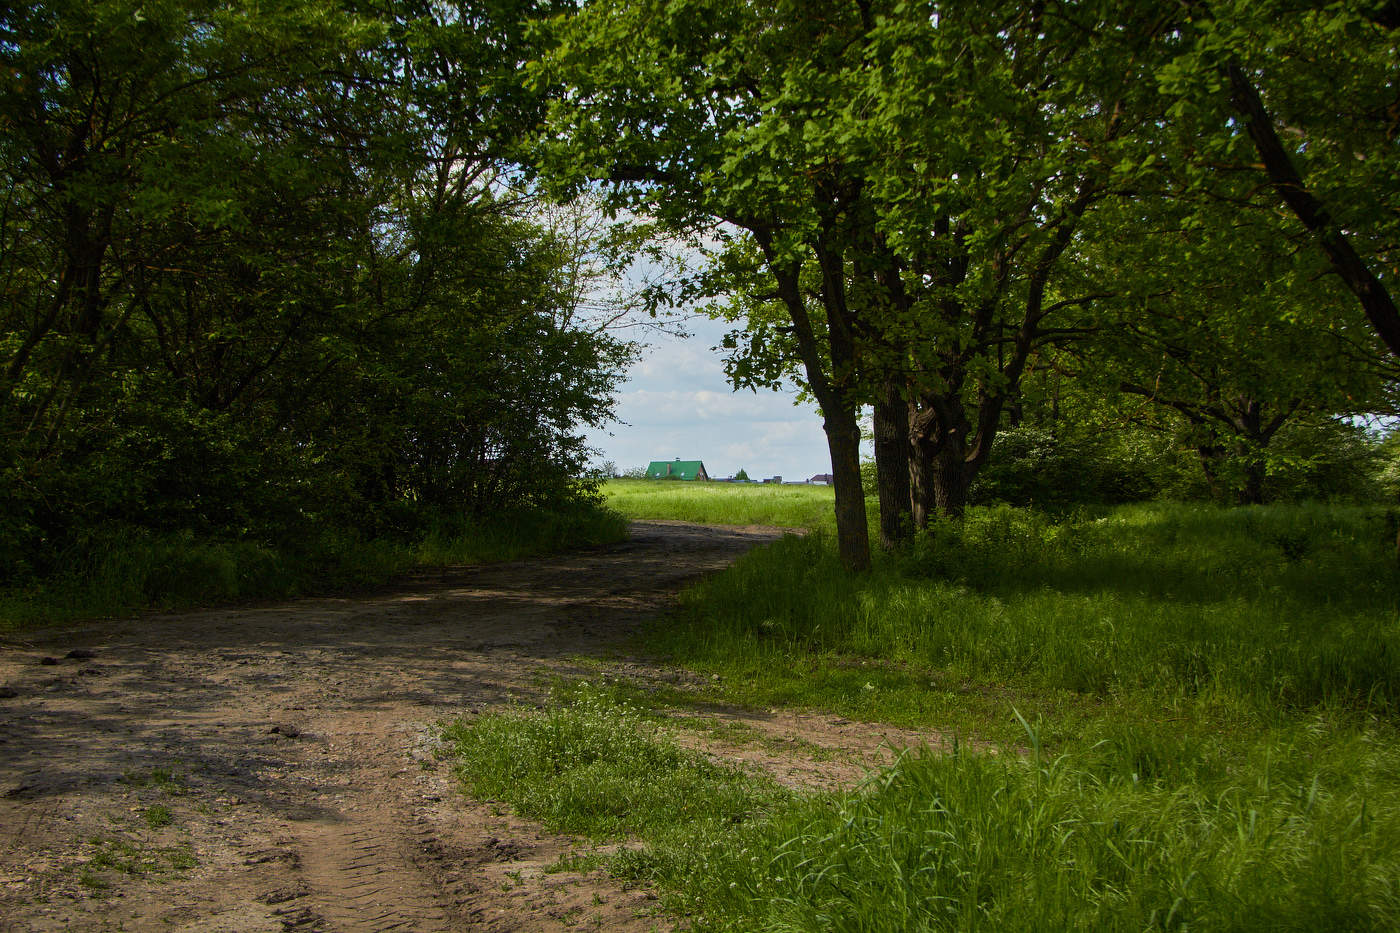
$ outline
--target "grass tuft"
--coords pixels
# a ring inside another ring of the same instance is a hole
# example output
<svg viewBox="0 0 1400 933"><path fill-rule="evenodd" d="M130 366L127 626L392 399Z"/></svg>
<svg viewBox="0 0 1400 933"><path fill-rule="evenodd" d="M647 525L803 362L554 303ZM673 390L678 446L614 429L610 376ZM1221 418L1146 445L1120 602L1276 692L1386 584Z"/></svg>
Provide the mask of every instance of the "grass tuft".
<svg viewBox="0 0 1400 933"><path fill-rule="evenodd" d="M470 725L458 724L447 732L460 760L458 772L477 795L506 800L520 812L558 831L602 840L646 833L657 827L682 822L709 821L729 825L745 821L755 808L754 799L762 797L743 773L684 750L659 734L656 721L629 703L586 684L571 690L573 699L539 714L521 712L485 717Z"/></svg>

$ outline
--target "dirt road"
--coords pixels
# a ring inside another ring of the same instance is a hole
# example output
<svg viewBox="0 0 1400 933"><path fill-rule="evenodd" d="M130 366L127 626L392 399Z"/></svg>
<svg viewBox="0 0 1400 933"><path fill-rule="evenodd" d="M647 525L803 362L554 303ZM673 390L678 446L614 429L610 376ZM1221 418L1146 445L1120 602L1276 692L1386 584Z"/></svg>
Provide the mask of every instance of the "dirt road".
<svg viewBox="0 0 1400 933"><path fill-rule="evenodd" d="M447 766L433 756L437 723L467 713L542 696L551 678L577 667L571 659L600 652L660 610L687 581L723 567L745 549L781 534L775 529L706 527L666 522L639 522L626 543L543 560L439 572L369 597L300 600L261 607L149 615L8 641L0 654L0 929L355 930L643 930L670 926L650 913L652 894L620 888L602 876L545 871L571 844L462 795Z"/></svg>

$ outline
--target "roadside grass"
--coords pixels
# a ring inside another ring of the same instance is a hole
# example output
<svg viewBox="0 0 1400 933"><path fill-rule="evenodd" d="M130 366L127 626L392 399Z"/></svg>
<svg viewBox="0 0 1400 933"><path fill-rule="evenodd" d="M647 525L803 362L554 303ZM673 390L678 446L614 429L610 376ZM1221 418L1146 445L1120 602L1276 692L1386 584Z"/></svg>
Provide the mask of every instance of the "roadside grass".
<svg viewBox="0 0 1400 933"><path fill-rule="evenodd" d="M607 505L631 519L662 519L703 523L737 525L763 525L798 528L834 528L833 491L830 487L800 485L705 483L672 480L612 479L603 484L602 489Z"/></svg>
<svg viewBox="0 0 1400 933"><path fill-rule="evenodd" d="M67 867L77 875L77 882L96 894L110 889L113 875L140 875L159 883L196 866L199 862L188 842L169 844L170 839L188 835L177 825L175 812L164 803L153 803L124 812L118 811L108 815L111 835L91 836L84 847L84 859ZM184 789L178 776L165 769L157 769L147 774L128 773L119 780L135 788L149 788L161 794L179 795Z"/></svg>
<svg viewBox="0 0 1400 933"><path fill-rule="evenodd" d="M551 704L542 714L518 713L485 716L473 723L451 726L446 733L459 758L459 774L481 795L507 801L529 817L543 821L556 830L600 840L644 835L670 826L699 825L714 817L726 825L744 821L778 791L733 768L724 767L680 748L662 736L656 718L604 691L583 686L569 691L570 699Z"/></svg>
<svg viewBox="0 0 1400 933"><path fill-rule="evenodd" d="M1307 506L1231 510L1155 505L1126 507L1054 521L1035 512L1002 508L974 510L961 528L941 523L919 538L907 554L883 558L867 576L845 574L823 535L785 539L747 554L729 569L684 593L680 612L649 630L646 645L681 664L720 677L727 695L754 704L806 705L907 726L961 727L1007 740L1017 731L1008 711L1013 702L1049 718L1099 718L1107 706L1241 724L1320 706L1391 716L1400 711L1400 578L1386 543L1386 516L1378 510Z"/></svg>
<svg viewBox="0 0 1400 933"><path fill-rule="evenodd" d="M122 774L117 780L121 783L133 788L151 787L164 794L172 796L180 796L186 792L186 776L174 768L157 767L147 771L129 771ZM184 763L177 760L174 765L178 766Z"/></svg>
<svg viewBox="0 0 1400 933"><path fill-rule="evenodd" d="M564 510L522 510L488 520L461 520L440 526L413 541L370 540L338 531L279 544L245 540L210 540L188 532L158 535L127 528L110 528L92 535L69 556L63 573L23 589L0 590L0 631L120 614L146 608L177 609L255 599L322 594L381 584L413 569L520 559L574 547L619 541L626 536L626 521L617 511L584 505Z"/></svg>
<svg viewBox="0 0 1400 933"><path fill-rule="evenodd" d="M1142 774L1133 744L1106 740L1055 756L1045 754L1033 729L1025 726L1028 755L911 751L851 792L801 794L681 749L648 718L602 691L581 691L542 710L496 714L448 729L463 780L474 795L502 800L556 832L641 843L574 859L581 864L604 864L615 876L657 884L665 906L704 930L1111 930L1172 929L1291 930L1393 928L1400 918L1400 759L1392 734L1357 732L1335 743L1328 722L1286 737L1265 733L1237 751L1239 770L1223 770L1198 747L1161 748L1174 761L1172 778Z"/></svg>
<svg viewBox="0 0 1400 933"><path fill-rule="evenodd" d="M1296 506L1230 510L1159 504L1088 510L1060 517L1007 508L973 509L963 525L937 524L905 553L878 557L875 571L859 577L842 573L827 535L790 538L758 550L684 594L679 610L644 633L641 647L705 675L688 700L812 708L952 737L954 753L913 750L848 794L799 794L697 765L667 739L661 718L636 707L682 700L606 685L565 693L546 712L490 717L459 732L464 777L476 793L501 799L563 831L641 841L601 858L615 874L657 883L670 909L689 914L699 929L769 930L1098 929L1296 930L1400 928L1400 580L1392 561L1393 517L1379 509ZM658 786L662 802L620 793L626 813L595 824L578 815L595 805L563 788L604 787L623 771ZM505 782L488 786L476 774L517 762ZM555 738L545 757L524 737L542 731ZM565 822L531 799L552 801L571 817ZM683 786L665 784L671 771L690 775Z"/></svg>

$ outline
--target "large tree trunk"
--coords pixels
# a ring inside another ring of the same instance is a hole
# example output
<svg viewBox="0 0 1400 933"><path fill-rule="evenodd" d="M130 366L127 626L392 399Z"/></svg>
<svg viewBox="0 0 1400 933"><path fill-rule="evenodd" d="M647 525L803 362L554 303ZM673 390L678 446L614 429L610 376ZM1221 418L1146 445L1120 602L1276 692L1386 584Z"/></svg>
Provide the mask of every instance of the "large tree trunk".
<svg viewBox="0 0 1400 933"><path fill-rule="evenodd" d="M1244 450L1238 455L1244 460L1242 484L1236 492L1236 500L1238 505L1262 505L1265 500L1264 489L1265 465L1261 454L1257 451Z"/></svg>
<svg viewBox="0 0 1400 933"><path fill-rule="evenodd" d="M838 550L842 563L849 570L861 572L870 568L870 556L867 517L859 467L860 428L854 411L844 410L824 411L824 427L831 457L835 491L835 509Z"/></svg>
<svg viewBox="0 0 1400 933"><path fill-rule="evenodd" d="M967 506L972 481L979 467L968 461L966 439L956 435L949 437L938 443L924 435L911 437L910 482L914 522L919 529L927 527L928 521L936 514L956 519L961 518Z"/></svg>
<svg viewBox="0 0 1400 933"><path fill-rule="evenodd" d="M886 385L883 396L874 407L874 445L880 520L880 544L890 550L911 537L914 526L911 505L908 407L896 386L892 383Z"/></svg>
<svg viewBox="0 0 1400 933"><path fill-rule="evenodd" d="M917 411L911 402L909 411L908 464L910 494L913 523L916 529L925 529L936 508L934 498L931 468L936 451L936 445L932 438L930 430L921 423L928 413Z"/></svg>
<svg viewBox="0 0 1400 933"><path fill-rule="evenodd" d="M780 297L788 311L810 389L822 408L834 479L838 550L843 565L850 571L864 571L870 568L869 534L859 464L860 434L852 388L861 369L852 316L845 299L845 267L842 253L821 241L813 247L822 270L822 301L826 311L827 354L823 353L807 307L800 281L801 263L788 258L779 259L770 230L760 225L751 227L776 281Z"/></svg>
<svg viewBox="0 0 1400 933"><path fill-rule="evenodd" d="M1264 453L1274 433L1288 416L1282 413L1270 424L1266 425L1264 421L1264 406L1257 400L1242 396L1236 401L1237 411L1234 422L1242 437L1236 445L1236 455L1243 463L1243 483L1236 493L1237 505L1259 505L1264 503L1265 458Z"/></svg>
<svg viewBox="0 0 1400 933"><path fill-rule="evenodd" d="M1199 442L1195 445L1201 467L1213 500L1222 503L1229 502L1220 477L1220 465L1224 455L1223 448L1212 440Z"/></svg>
<svg viewBox="0 0 1400 933"><path fill-rule="evenodd" d="M968 461L965 436L958 435L948 438L940 446L930 466L935 507L941 515L960 520L966 508L972 480L976 471Z"/></svg>
<svg viewBox="0 0 1400 933"><path fill-rule="evenodd" d="M986 457L971 455L972 425L958 400L941 399L936 406L933 400L925 397L921 408L911 403L909 410L910 482L915 527L924 528L935 513L957 519L965 511L972 482Z"/></svg>

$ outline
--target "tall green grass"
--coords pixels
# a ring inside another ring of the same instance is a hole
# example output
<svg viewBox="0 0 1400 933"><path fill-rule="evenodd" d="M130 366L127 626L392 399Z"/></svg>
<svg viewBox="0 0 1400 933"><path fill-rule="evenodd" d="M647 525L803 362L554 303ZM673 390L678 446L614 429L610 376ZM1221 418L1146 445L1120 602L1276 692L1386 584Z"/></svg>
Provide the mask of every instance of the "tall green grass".
<svg viewBox="0 0 1400 933"><path fill-rule="evenodd" d="M606 482L602 490L608 506L633 519L662 519L717 524L744 525L755 524L797 528L834 527L833 491L830 487L801 485L729 484L667 480L614 479Z"/></svg>
<svg viewBox="0 0 1400 933"><path fill-rule="evenodd" d="M0 630L124 613L143 608L183 608L249 599L314 594L382 584L396 575L418 568L519 559L562 549L621 540L626 534L626 520L616 512L585 503L572 508L516 511L483 520L461 519L438 526L416 541L369 540L334 529L298 540L273 543L245 540L211 540L186 532L159 535L127 528L106 528L93 533L70 553L65 572L22 590L0 591Z"/></svg>
<svg viewBox="0 0 1400 933"><path fill-rule="evenodd" d="M496 715L452 729L462 776L475 793L504 800L556 830L643 842L606 858L612 872L660 885L670 909L690 914L697 929L845 931L968 930L1350 930L1394 928L1400 921L1400 762L1393 730L1373 728L1334 739L1332 722L1316 721L1283 735L1264 734L1230 751L1231 767L1221 768L1216 747L1150 742L1172 764L1169 774L1142 773L1141 749L1120 733L1050 758L1027 725L1028 755L911 751L848 794L797 794L683 751L636 712L588 689L545 711Z"/></svg>
<svg viewBox="0 0 1400 933"><path fill-rule="evenodd" d="M1400 582L1387 541L1386 517L1377 511L1313 507L1233 510L1158 505L1125 507L1053 521L1038 513L1007 508L974 510L963 525L937 524L905 554L885 559L867 576L843 574L829 542L821 536L785 540L745 556L731 569L686 593L681 613L651 634L651 643L680 661L772 689L769 699L801 702L789 689L800 686L824 705L823 685L891 687L903 682L1059 691L1100 698L1145 695L1159 702L1199 697L1249 713L1332 704L1391 715L1400 707ZM862 713L857 690L847 711Z"/></svg>
<svg viewBox="0 0 1400 933"><path fill-rule="evenodd" d="M848 794L795 794L703 762L606 696L575 695L546 712L492 716L459 732L464 776L477 792L503 799L565 831L642 840L606 858L612 872L653 882L702 930L1376 930L1400 928L1400 580L1393 562L1393 517L1379 510L1295 506L1236 510L1154 505L1085 511L1059 518L1008 508L974 509L961 525L936 524L904 553L882 556L871 574L846 575L822 532L762 548L685 594L679 611L644 636L648 647L715 676L710 692L757 704L800 705L956 735L952 753L914 749Z"/></svg>

